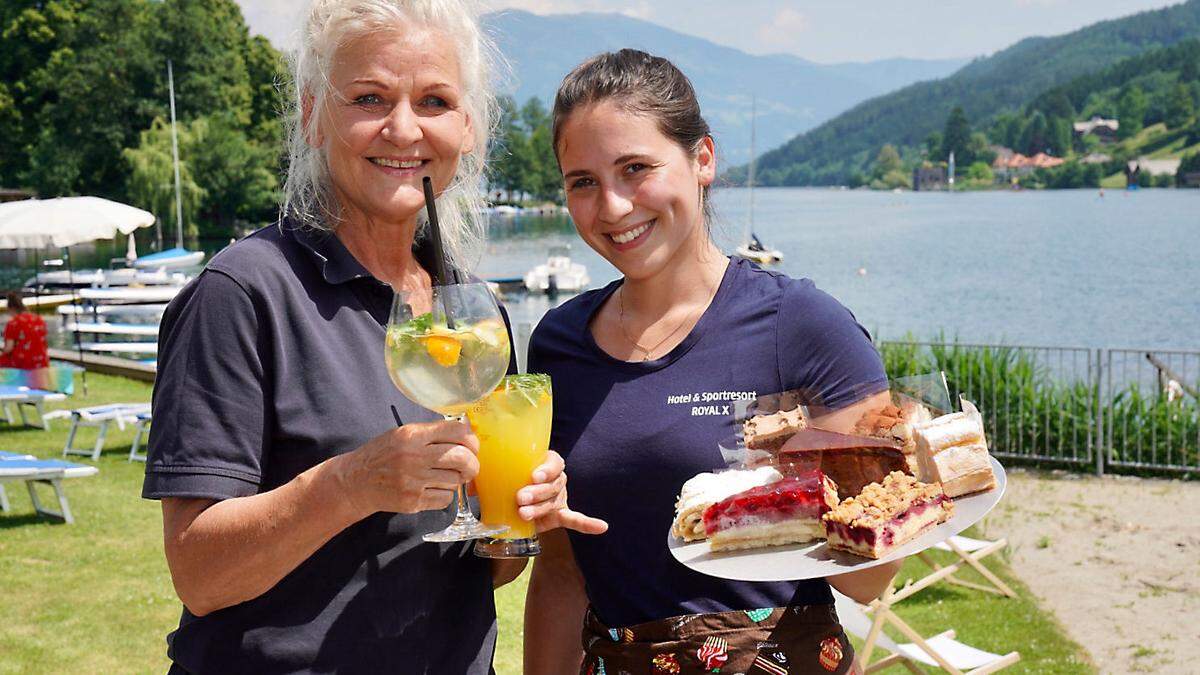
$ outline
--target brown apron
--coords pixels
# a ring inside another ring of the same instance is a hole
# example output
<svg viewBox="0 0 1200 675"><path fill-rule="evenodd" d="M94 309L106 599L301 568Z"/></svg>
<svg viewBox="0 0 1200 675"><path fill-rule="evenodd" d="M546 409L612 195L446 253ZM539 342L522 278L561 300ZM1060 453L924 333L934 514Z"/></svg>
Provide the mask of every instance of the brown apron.
<svg viewBox="0 0 1200 675"><path fill-rule="evenodd" d="M831 604L794 607L679 616L627 627L611 628L602 624L589 607L585 620L582 638L585 655L580 671L581 675L695 675L713 673L728 675L796 675L810 673L821 675L854 673L854 653Z"/></svg>

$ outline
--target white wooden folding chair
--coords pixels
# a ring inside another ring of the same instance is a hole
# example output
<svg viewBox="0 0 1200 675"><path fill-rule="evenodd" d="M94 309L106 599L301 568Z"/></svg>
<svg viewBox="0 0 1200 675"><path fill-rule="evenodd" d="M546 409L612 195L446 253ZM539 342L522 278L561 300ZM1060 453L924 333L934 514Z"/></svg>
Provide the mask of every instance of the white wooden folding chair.
<svg viewBox="0 0 1200 675"><path fill-rule="evenodd" d="M914 673L925 673L919 664L940 668L953 675L983 675L1001 670L1018 662L1021 655L1016 651L1001 655L978 649L957 641L955 630L948 630L925 639L892 611L892 593L890 587L883 597L870 604L871 617L867 615L865 607L834 590L836 609L843 628L849 633L863 639L864 643L856 657L860 669L866 673L874 673L894 665L901 665ZM891 625L912 642L898 644L883 632L884 625ZM870 662L876 646L889 653L876 662Z"/></svg>
<svg viewBox="0 0 1200 675"><path fill-rule="evenodd" d="M1016 598L1016 593L1002 580L982 563L982 559L1007 547L1006 539L988 541L959 536L955 536L933 547L941 550L954 553L959 559L945 566L939 565L925 550L915 555L932 570L930 574L917 580L910 580L895 595L893 602L898 602L931 585L940 581L972 589L1012 598ZM965 565L978 572L990 585L981 584L964 580L956 575Z"/></svg>

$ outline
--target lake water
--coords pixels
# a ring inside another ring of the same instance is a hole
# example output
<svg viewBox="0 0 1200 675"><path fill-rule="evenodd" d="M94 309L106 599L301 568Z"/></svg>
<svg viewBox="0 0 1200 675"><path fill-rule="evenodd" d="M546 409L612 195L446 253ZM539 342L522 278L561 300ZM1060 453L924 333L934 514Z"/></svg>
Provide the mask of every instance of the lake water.
<svg viewBox="0 0 1200 675"><path fill-rule="evenodd" d="M892 193L811 189L757 189L754 228L765 243L782 251L786 260L777 267L789 275L808 277L851 308L865 326L881 338L944 336L970 342L1068 346L1200 349L1200 190L1091 191L936 193ZM485 277L516 277L544 259L551 245L571 244L573 258L587 265L594 287L618 277L616 270L580 242L566 217L498 219L478 273ZM741 188L714 191L717 239L727 251L740 239L748 211L748 193ZM515 322L536 322L550 305L543 297L508 302ZM107 263L113 247L101 245L76 257L93 265ZM14 258L4 260L12 277Z"/></svg>
<svg viewBox="0 0 1200 675"><path fill-rule="evenodd" d="M871 332L883 338L944 336L970 342L1004 342L1009 344L1200 349L1200 190L1096 191L901 193L807 189L758 189L755 194L755 229L763 241L786 255L779 269L792 276L807 277L848 306ZM480 268L484 276L517 276L537 262L551 244L573 242L573 256L587 265L595 286L617 278L616 271L569 232L495 238ZM741 188L715 191L716 236L727 251L740 240L748 212L748 193ZM538 304L513 307L513 315L528 318L545 309Z"/></svg>

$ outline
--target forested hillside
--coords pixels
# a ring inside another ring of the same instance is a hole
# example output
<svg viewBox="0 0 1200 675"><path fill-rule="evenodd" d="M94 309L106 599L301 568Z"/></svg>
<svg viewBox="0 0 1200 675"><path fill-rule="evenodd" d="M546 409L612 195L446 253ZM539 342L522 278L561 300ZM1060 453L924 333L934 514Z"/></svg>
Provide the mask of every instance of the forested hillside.
<svg viewBox="0 0 1200 675"><path fill-rule="evenodd" d="M869 171L872 161L885 143L897 146L902 156L911 160L931 135L942 131L951 112L958 106L977 129L988 126L1003 113L1015 113L1050 90L1085 75L1097 73L1123 59L1200 36L1200 0L1192 0L1175 6L1093 25L1069 34L1050 38L1029 38L992 56L975 61L948 78L912 85L896 92L867 101L828 122L761 156L757 167L760 185L805 185L844 184ZM732 183L744 180L744 167L729 173ZM1077 113L1087 109L1082 100L1074 104Z"/></svg>

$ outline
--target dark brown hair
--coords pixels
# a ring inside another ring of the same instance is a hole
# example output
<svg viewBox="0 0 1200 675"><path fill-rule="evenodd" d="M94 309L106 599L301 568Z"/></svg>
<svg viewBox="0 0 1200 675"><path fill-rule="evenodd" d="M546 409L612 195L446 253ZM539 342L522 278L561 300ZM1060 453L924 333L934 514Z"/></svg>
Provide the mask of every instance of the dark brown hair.
<svg viewBox="0 0 1200 675"><path fill-rule="evenodd" d="M695 90L686 76L669 60L636 49L623 49L597 55L580 64L565 77L556 95L553 110L553 141L556 157L563 127L570 116L578 108L610 100L627 112L652 118L656 121L661 132L690 154L696 154L705 138L712 137L709 126L702 116ZM703 191L705 216L709 214L707 185Z"/></svg>
<svg viewBox="0 0 1200 675"><path fill-rule="evenodd" d="M7 309L11 311L20 312L25 310L25 306L23 302L21 291L9 291L6 293Z"/></svg>

